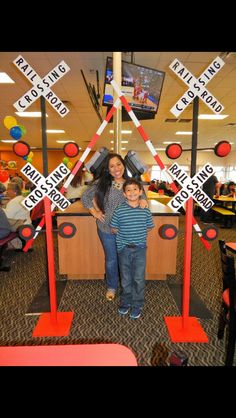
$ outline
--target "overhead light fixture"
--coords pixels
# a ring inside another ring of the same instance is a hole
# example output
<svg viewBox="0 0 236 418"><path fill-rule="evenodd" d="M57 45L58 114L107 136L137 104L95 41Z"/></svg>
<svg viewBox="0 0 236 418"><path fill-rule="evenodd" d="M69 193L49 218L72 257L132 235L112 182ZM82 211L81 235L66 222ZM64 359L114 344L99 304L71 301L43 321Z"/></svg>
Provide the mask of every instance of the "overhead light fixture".
<svg viewBox="0 0 236 418"><path fill-rule="evenodd" d="M75 142L74 140L56 140L57 143L62 143Z"/></svg>
<svg viewBox="0 0 236 418"><path fill-rule="evenodd" d="M47 133L65 133L65 131L63 130L57 129L59 130L53 129L49 130L51 129L46 130Z"/></svg>
<svg viewBox="0 0 236 418"><path fill-rule="evenodd" d="M8 73L2 72L0 72L0 83L5 84L9 84L16 83L6 74Z"/></svg>
<svg viewBox="0 0 236 418"><path fill-rule="evenodd" d="M167 149L163 148L155 148L156 151L165 151Z"/></svg>
<svg viewBox="0 0 236 418"><path fill-rule="evenodd" d="M8 143L14 143L18 141L16 140L1 140L1 142Z"/></svg>
<svg viewBox="0 0 236 418"><path fill-rule="evenodd" d="M126 150L126 147L122 147L121 150Z"/></svg>
<svg viewBox="0 0 236 418"><path fill-rule="evenodd" d="M121 133L124 134L132 134L132 130L121 130ZM113 134L114 132L114 130L111 130L108 132Z"/></svg>
<svg viewBox="0 0 236 418"><path fill-rule="evenodd" d="M174 134L179 135L192 135L192 132L190 131L178 131Z"/></svg>
<svg viewBox="0 0 236 418"><path fill-rule="evenodd" d="M198 117L198 119L211 120L222 120L228 117L230 115L218 114L220 115L210 114L200 114Z"/></svg>
<svg viewBox="0 0 236 418"><path fill-rule="evenodd" d="M129 141L123 141L122 139L121 143L129 143Z"/></svg>
<svg viewBox="0 0 236 418"><path fill-rule="evenodd" d="M27 117L31 118L29 117L36 118L41 117L41 112L37 111L31 111L33 112L27 111L23 112L15 112L15 114L21 117ZM48 117L47 113L46 116L47 117Z"/></svg>
<svg viewBox="0 0 236 418"><path fill-rule="evenodd" d="M164 141L163 144L170 144L174 143L181 144L181 142L171 141Z"/></svg>

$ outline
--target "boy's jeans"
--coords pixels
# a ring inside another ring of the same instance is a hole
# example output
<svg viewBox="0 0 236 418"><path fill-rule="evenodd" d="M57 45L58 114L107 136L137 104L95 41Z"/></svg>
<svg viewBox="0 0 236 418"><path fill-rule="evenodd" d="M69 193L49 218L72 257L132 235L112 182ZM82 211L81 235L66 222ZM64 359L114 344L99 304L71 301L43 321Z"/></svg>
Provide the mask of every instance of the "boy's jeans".
<svg viewBox="0 0 236 418"><path fill-rule="evenodd" d="M121 279L121 285L122 289L121 296L121 306L130 306L138 308L142 308L144 303L145 277L146 259L146 246L142 248L141 246L125 246L118 254Z"/></svg>

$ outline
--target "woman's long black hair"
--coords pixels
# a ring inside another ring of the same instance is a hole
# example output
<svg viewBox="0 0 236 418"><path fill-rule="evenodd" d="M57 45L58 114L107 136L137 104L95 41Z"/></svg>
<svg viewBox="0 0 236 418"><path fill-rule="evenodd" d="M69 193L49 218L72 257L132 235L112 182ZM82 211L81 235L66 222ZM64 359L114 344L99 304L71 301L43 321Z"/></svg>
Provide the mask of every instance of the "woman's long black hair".
<svg viewBox="0 0 236 418"><path fill-rule="evenodd" d="M105 196L106 194L109 190L112 184L113 179L115 179L111 175L109 171L109 163L112 158L116 157L120 160L124 167L125 168L123 177L126 179L128 178L128 175L124 159L118 154L113 153L109 153L103 163L101 174L98 180L97 185L97 189L95 195L95 199L98 206L101 211L104 212L104 206Z"/></svg>

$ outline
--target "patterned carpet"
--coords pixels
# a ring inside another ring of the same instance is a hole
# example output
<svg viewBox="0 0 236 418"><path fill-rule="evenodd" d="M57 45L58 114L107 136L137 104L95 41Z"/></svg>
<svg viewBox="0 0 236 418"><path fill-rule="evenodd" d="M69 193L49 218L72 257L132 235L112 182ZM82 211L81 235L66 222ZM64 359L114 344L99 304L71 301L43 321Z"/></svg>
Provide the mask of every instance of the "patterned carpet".
<svg viewBox="0 0 236 418"><path fill-rule="evenodd" d="M222 366L224 361L224 341L217 341L217 329L221 295L221 277L218 242L213 242L211 252L206 251L199 239L194 233L193 238L191 284L213 315L213 319L198 320L209 338L209 343L171 343L164 321L164 316L181 316L175 303L166 281L147 281L146 286L146 300L142 317L136 321L126 317L120 317L117 312L118 306L118 298L113 302L106 302L105 297L105 283L100 280L68 281L57 311L74 311L74 317L69 336L65 337L53 337L33 338L32 333L39 317L25 315L33 299L47 276L46 272L44 235L38 236L32 253L17 253L11 250L7 251L6 257L11 266L11 271L7 273L0 272L0 345L80 344L87 343L118 343L123 344L130 348L134 353L140 366L167 366L170 354L178 348L188 356L188 366ZM178 244L177 275L168 277L168 283L182 283L183 261L184 233L180 233ZM219 238L228 241L235 241L236 235L236 227L229 229L219 229ZM66 280L66 277L57 273L57 280ZM180 218L181 228L184 232L184 218ZM58 265L58 254L55 250L56 270Z"/></svg>

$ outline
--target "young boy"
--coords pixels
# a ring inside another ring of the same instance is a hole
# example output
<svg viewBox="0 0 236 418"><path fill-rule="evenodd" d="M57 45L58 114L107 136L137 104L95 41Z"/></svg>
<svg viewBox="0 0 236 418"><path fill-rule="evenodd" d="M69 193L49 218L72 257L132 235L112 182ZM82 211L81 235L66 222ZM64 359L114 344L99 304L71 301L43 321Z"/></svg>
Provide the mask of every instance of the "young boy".
<svg viewBox="0 0 236 418"><path fill-rule="evenodd" d="M141 312L144 302L145 276L146 258L146 240L148 230L154 227L150 210L147 208L142 209L139 205L139 200L142 193L141 183L130 177L123 185L123 190L126 201L117 207L113 215L110 225L113 233L117 234L116 240L121 278L121 285L122 289L121 298L121 303L118 311L120 315L126 315L131 308L130 318L135 319L141 317Z"/></svg>

